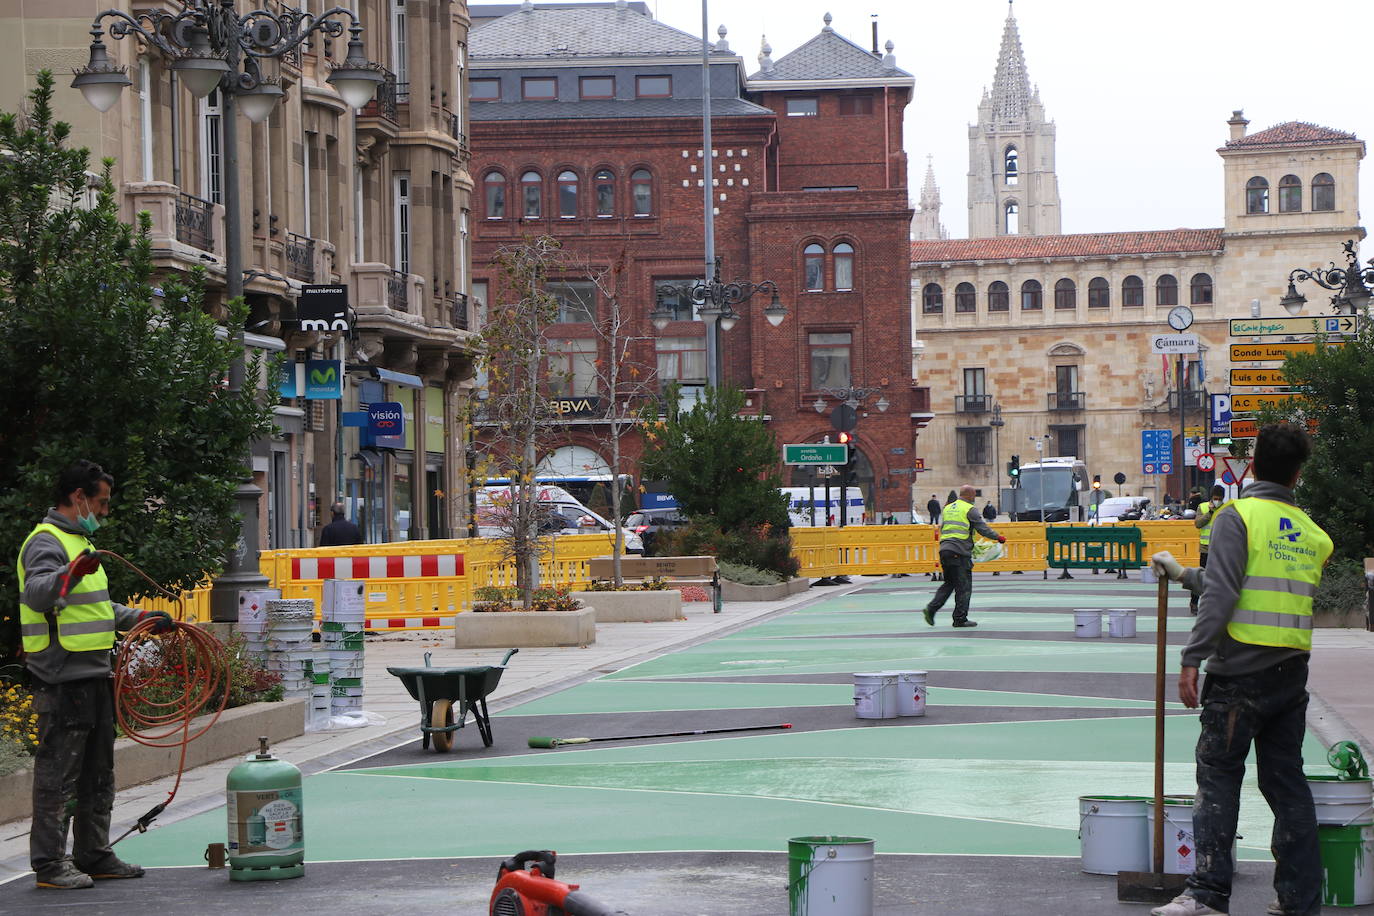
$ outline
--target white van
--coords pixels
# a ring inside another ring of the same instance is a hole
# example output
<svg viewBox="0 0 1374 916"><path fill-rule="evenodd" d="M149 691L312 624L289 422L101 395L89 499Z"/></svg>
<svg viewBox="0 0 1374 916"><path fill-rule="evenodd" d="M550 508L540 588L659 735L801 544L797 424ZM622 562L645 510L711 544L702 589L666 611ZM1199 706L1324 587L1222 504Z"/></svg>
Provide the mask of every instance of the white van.
<svg viewBox="0 0 1374 916"><path fill-rule="evenodd" d="M866 508L862 488L852 486L846 488L842 499L840 486L830 487L828 508L826 501L826 490L824 486L810 487L784 487L779 489L788 497L790 523L795 527L825 527L827 514L831 516L831 525L839 525L842 504L845 515L845 525L863 525L866 520Z"/></svg>
<svg viewBox="0 0 1374 916"><path fill-rule="evenodd" d="M585 506L560 487L537 484L537 497L542 510L543 532L557 535L599 533L614 533L614 524ZM482 537L502 537L508 532L507 523L510 488L505 486L477 487L477 536ZM624 544L627 553L643 553L642 538L631 529L624 527Z"/></svg>

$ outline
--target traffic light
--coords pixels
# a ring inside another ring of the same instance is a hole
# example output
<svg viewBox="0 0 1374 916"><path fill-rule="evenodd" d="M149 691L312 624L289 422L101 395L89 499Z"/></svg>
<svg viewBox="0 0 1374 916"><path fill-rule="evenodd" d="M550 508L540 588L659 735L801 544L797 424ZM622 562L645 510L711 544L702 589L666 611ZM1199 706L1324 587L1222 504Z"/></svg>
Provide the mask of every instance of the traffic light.
<svg viewBox="0 0 1374 916"><path fill-rule="evenodd" d="M1101 475L1099 474L1094 474L1091 486L1094 491L1100 491L1102 486Z"/></svg>
<svg viewBox="0 0 1374 916"><path fill-rule="evenodd" d="M851 441L850 433L841 430L838 434L838 443L848 445Z"/></svg>
<svg viewBox="0 0 1374 916"><path fill-rule="evenodd" d="M1013 455L1008 465L1007 473L1014 485L1020 477L1020 459L1019 455Z"/></svg>

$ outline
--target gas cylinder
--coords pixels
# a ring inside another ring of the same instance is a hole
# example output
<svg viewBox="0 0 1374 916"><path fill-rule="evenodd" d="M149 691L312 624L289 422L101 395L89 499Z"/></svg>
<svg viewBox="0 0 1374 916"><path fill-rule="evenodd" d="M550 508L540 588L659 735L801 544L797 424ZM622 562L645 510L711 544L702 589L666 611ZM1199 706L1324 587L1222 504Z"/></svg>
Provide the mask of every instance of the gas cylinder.
<svg viewBox="0 0 1374 916"><path fill-rule="evenodd" d="M260 750L233 768L227 778L228 861L231 881L271 880L300 877L304 872L302 776L297 767L269 753L267 737L260 737Z"/></svg>

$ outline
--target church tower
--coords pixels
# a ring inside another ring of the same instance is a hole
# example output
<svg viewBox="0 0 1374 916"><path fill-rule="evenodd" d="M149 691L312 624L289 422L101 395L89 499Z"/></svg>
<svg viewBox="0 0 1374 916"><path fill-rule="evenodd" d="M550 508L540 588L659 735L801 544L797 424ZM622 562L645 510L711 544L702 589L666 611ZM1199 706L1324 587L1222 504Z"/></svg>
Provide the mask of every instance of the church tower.
<svg viewBox="0 0 1374 916"><path fill-rule="evenodd" d="M1010 1L991 93L985 90L978 111L978 123L969 127L970 159L968 204L970 238L982 238L1009 235L1052 235L1061 233L1060 203L1055 166L1055 125L1047 119L1038 93L1031 86Z"/></svg>
<svg viewBox="0 0 1374 916"><path fill-rule="evenodd" d="M914 240L939 240L949 237L940 219L940 209L941 205L940 194L935 182L935 175L933 169L933 157L928 155L928 165L919 199L919 206L913 218L913 231L912 236Z"/></svg>

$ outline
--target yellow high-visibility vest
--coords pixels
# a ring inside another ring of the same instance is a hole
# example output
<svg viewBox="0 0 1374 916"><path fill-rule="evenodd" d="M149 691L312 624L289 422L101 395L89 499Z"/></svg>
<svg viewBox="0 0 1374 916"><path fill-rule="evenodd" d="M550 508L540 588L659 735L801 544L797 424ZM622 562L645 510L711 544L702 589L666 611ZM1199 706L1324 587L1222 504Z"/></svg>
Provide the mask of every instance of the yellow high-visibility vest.
<svg viewBox="0 0 1374 916"><path fill-rule="evenodd" d="M1216 518L1216 514L1227 506L1231 504L1232 500L1226 500L1215 511L1211 507L1210 501L1201 505L1198 510L1208 517L1207 523L1199 530L1199 540L1200 550L1205 551L1209 550L1210 541L1212 530L1212 525Z"/></svg>
<svg viewBox="0 0 1374 916"><path fill-rule="evenodd" d="M109 596L107 576L102 567L86 575L72 586L68 594L68 603L57 615L58 643L66 651L108 650L113 647L115 639L116 616ZM20 627L23 650L27 653L40 653L50 645L50 624L42 610L32 608L20 601ZM66 532L47 522L37 525L21 546L17 568L19 588L22 594L26 579L23 558L24 551L31 539L40 532L51 534L61 543L70 561L92 546L88 539L81 535Z"/></svg>
<svg viewBox="0 0 1374 916"><path fill-rule="evenodd" d="M1254 497L1242 497L1232 503L1247 527L1248 555L1240 592L1227 631L1234 640L1250 644L1311 650L1312 598L1320 582L1323 567L1333 550L1331 538L1298 507L1284 502Z"/></svg>
<svg viewBox="0 0 1374 916"><path fill-rule="evenodd" d="M969 512L973 510L973 505L957 498L954 502L944 507L940 532L940 539L971 539L971 531L968 519Z"/></svg>

